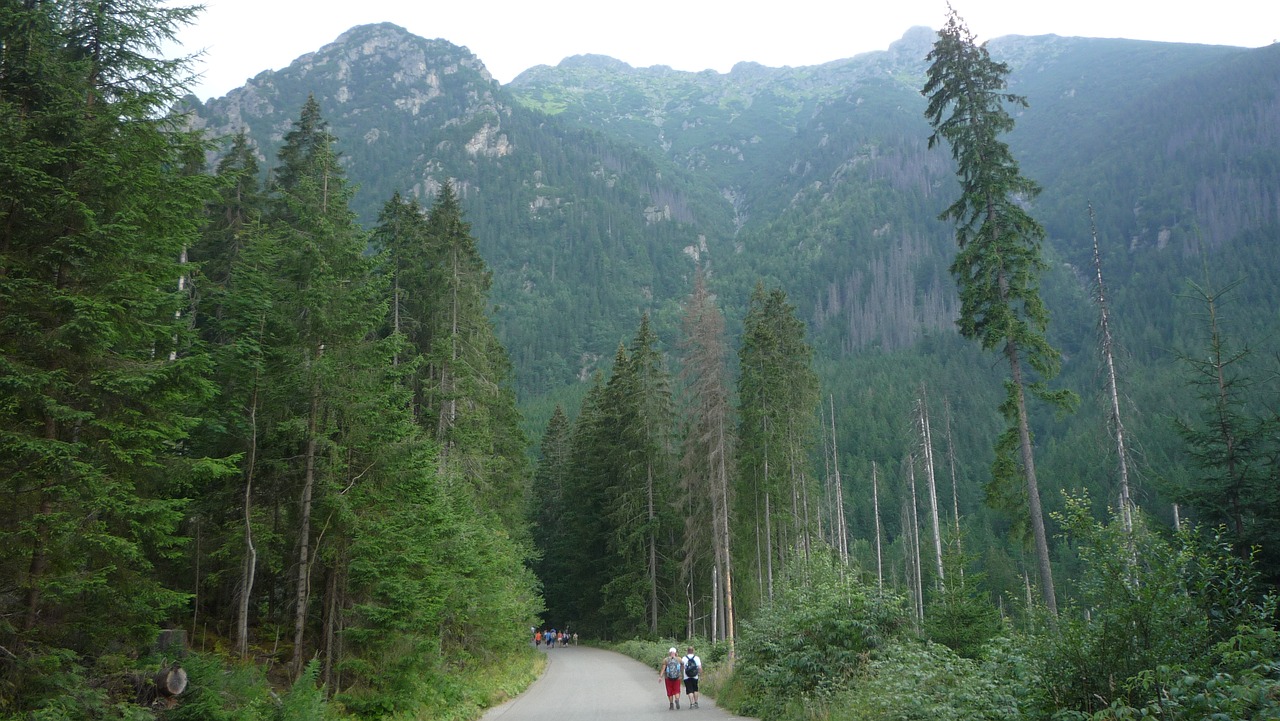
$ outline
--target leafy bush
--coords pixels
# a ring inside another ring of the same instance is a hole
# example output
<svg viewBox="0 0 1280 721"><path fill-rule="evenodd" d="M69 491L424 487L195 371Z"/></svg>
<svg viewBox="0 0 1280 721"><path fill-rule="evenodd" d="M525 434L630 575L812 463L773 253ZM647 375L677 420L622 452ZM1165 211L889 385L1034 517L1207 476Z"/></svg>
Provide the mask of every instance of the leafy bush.
<svg viewBox="0 0 1280 721"><path fill-rule="evenodd" d="M797 703L828 698L842 689L865 667L870 653L895 637L906 626L905 604L900 596L882 593L849 576L843 578L829 565L812 564L796 577L775 602L743 627L734 682L741 684L746 699L737 712L768 719L784 716L790 699Z"/></svg>
<svg viewBox="0 0 1280 721"><path fill-rule="evenodd" d="M1079 581L1081 611L1063 613L1057 633L1037 638L1042 670L1054 708L1083 716L1115 709L1141 707L1180 688L1226 689L1234 673L1247 671L1265 679L1267 672L1259 664L1232 663L1226 650L1232 639L1253 638L1269 627L1274 614L1274 600L1255 596L1256 575L1249 560L1234 554L1220 534L1207 537L1197 531L1182 532L1169 541L1151 532L1139 517L1130 536L1117 520L1105 525L1091 520L1085 499L1069 499L1061 522L1076 542L1084 568Z"/></svg>
<svg viewBox="0 0 1280 721"><path fill-rule="evenodd" d="M871 662L846 693L838 695L829 706L831 721L951 721L971 721L975 720L1008 721L1025 718L1016 685L1009 680L1009 658L1003 658L1000 663L986 663L960 656L944 645L903 641L892 643L873 653Z"/></svg>
<svg viewBox="0 0 1280 721"><path fill-rule="evenodd" d="M261 667L245 664L224 668L220 657L190 653L183 661L183 668L188 672L188 685L177 706L164 714L165 721L266 721L274 711L269 688Z"/></svg>

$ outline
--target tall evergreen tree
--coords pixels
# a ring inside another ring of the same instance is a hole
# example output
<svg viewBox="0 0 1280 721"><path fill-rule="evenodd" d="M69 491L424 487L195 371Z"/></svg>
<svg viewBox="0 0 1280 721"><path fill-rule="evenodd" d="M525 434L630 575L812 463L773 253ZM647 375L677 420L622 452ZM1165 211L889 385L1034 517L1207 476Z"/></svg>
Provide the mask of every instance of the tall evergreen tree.
<svg viewBox="0 0 1280 721"><path fill-rule="evenodd" d="M1009 366L1006 398L1000 408L1009 425L997 442L991 491L1005 496L1012 481L1020 476L1025 483L1028 514L1034 540L1042 597L1049 611L1056 615L1057 606L1026 400L1027 391L1058 408L1068 408L1074 403L1070 392L1049 390L1045 384L1060 370L1060 356L1045 337L1049 317L1039 294L1038 280L1044 266L1040 251L1045 231L1025 209L1025 203L1040 191L1034 182L1022 176L1010 150L998 136L1013 129L1014 123L1004 104L1026 107L1026 98L1005 91L1009 66L992 60L984 43L980 45L956 12L949 9L947 22L926 59L931 63L922 93L928 98L926 115L935 131L928 140L930 148L944 141L950 145L961 187L960 195L940 217L954 222L959 250L950 268L959 286L961 305L959 325L962 336L978 340L986 351L999 347Z"/></svg>
<svg viewBox="0 0 1280 721"><path fill-rule="evenodd" d="M427 320L430 316L430 303L433 298L427 275L427 265L430 251L426 216L416 200L404 198L397 191L384 206L371 239L373 248L380 253L379 267L389 286L391 308L388 322L391 334L401 336L408 347L396 360L397 365L421 358L421 352L430 347ZM414 417L422 419L425 397L425 363L413 363L405 371L412 392Z"/></svg>
<svg viewBox="0 0 1280 721"><path fill-rule="evenodd" d="M293 646L295 675L300 674L306 659L313 655L306 640L317 539L312 517L318 505L330 511L333 503L345 502L335 494L344 486L359 455L343 443L345 434L358 433L358 416L364 407L355 394L366 387L368 375L386 371L374 334L383 321L383 293L365 253L366 239L348 206L351 193L339 165L332 136L314 98L309 98L279 152L280 165L273 174L272 201L268 219L280 239L279 278L283 287L274 306L272 333L278 341L273 354L273 382L267 390L280 412L274 425L282 443L293 448L281 470L296 491Z"/></svg>
<svg viewBox="0 0 1280 721"><path fill-rule="evenodd" d="M564 605L551 608L563 623L572 623L590 635L608 636L612 633L610 621L603 612L603 590L617 564L612 548L606 539L610 538L607 490L610 468L608 455L611 445L610 430L604 405L605 384L602 373L596 373L583 400L571 434L570 470L566 478L566 503L559 526L561 532L573 541L563 546L562 562L572 569L574 589Z"/></svg>
<svg viewBox="0 0 1280 721"><path fill-rule="evenodd" d="M201 142L164 115L185 79L189 61L159 59L158 47L194 17L194 9L137 0L124 4L93 2L9 2L0 7L0 332L0 472L6 501L0 515L0 572L10 587L0 598L0 645L8 649L5 693L18 709L33 709L62 690L47 679L95 658L109 647L138 650L185 601L184 591L162 585L155 560L178 552L184 495L205 476L186 454L184 445L209 388L204 379L206 359L193 344L180 286L182 251L197 239L202 205L209 199L207 180L182 170Z"/></svg>
<svg viewBox="0 0 1280 721"><path fill-rule="evenodd" d="M622 563L608 583L615 618L632 617L637 625L634 631L645 629L657 635L663 607L671 607L670 593L674 584L668 560L674 558L672 516L674 497L674 418L669 378L653 330L646 313L629 350L620 346L605 393L606 410L611 428L611 486L610 510L615 548Z"/></svg>
<svg viewBox="0 0 1280 721"><path fill-rule="evenodd" d="M746 561L754 547L757 573L756 605L772 598L775 562L784 564L792 553L806 553L816 514L809 506L818 500L815 480L809 468L809 453L819 392L818 379L811 366L813 351L805 340L805 329L781 288L767 292L762 284L756 284L744 322L743 340L739 356L738 405L739 413L738 498L740 527L739 559Z"/></svg>
<svg viewBox="0 0 1280 721"><path fill-rule="evenodd" d="M196 325L211 354L218 399L207 408L193 447L214 458L240 458L238 473L230 473L219 483L207 484L197 496L192 513L208 541L200 545L211 550L199 555L197 562L206 570L205 579L222 579L217 588L199 588L194 613L213 611L228 597L237 596L234 640L238 653L247 656L249 644L249 617L259 557L256 536L265 530L255 518L255 500L264 494L257 484L263 426L259 421L263 408L263 387L268 349L267 323L277 291L274 273L278 259L278 245L260 221L266 204L259 186L257 159L244 133L238 134L216 170L217 198L208 208L208 225L190 255L196 269L193 286Z"/></svg>
<svg viewBox="0 0 1280 721"><path fill-rule="evenodd" d="M430 426L439 445L441 474L471 488L478 507L499 517L509 532L522 534L528 500L528 467L512 382L512 370L506 350L501 346L487 311L492 276L482 260L451 184L444 185L426 217L426 255L418 260L426 269L417 293L426 300L416 305L426 314L415 321L421 324L415 343L425 363L422 423Z"/></svg>
<svg viewBox="0 0 1280 721"><path fill-rule="evenodd" d="M1193 467L1198 471L1188 483L1174 490L1175 499L1193 510L1199 523L1225 526L1238 552L1245 555L1260 551L1263 570L1273 584L1280 576L1276 543L1280 541L1280 492L1276 484L1280 446L1276 441L1280 420L1275 414L1262 415L1253 407L1255 384L1245 365L1251 350L1234 346L1224 328L1221 302L1232 286L1216 291L1207 285L1192 288L1197 300L1203 304L1207 336L1200 352L1179 355L1189 372L1188 384L1194 389L1199 402L1196 417L1176 418L1173 426L1182 439Z"/></svg>
<svg viewBox="0 0 1280 721"><path fill-rule="evenodd" d="M531 513L533 542L539 554L535 567L542 582L545 603L553 622L563 626L570 616L564 610L571 607L578 583L570 560L577 537L566 532L576 500L567 494L570 489L572 424L558 404L549 420L540 445L540 455L533 478Z"/></svg>

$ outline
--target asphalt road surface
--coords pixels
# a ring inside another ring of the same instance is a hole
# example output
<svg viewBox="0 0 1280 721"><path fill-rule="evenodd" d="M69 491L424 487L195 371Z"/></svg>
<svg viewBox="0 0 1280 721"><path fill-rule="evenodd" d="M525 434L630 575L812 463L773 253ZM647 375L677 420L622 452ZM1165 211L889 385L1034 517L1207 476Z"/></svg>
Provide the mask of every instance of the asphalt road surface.
<svg viewBox="0 0 1280 721"><path fill-rule="evenodd" d="M569 721L606 719L613 721L659 720L664 721L707 721L739 718L717 707L713 700L702 695L697 709L688 709L688 697L682 691L680 711L669 710L664 688L655 665L651 668L619 653L586 647L567 647L542 651L548 655L547 669L524 693L502 705L490 709L483 717L483 721Z"/></svg>

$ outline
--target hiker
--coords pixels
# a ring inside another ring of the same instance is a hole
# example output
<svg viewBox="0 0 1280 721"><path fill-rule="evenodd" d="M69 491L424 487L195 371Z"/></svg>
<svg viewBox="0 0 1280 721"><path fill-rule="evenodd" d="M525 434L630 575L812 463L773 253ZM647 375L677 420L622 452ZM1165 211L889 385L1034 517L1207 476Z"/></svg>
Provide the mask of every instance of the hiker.
<svg viewBox="0 0 1280 721"><path fill-rule="evenodd" d="M695 653L695 648L691 644L687 649L687 655L683 658L685 691L689 698L689 708L699 708L699 679L702 668L702 661Z"/></svg>
<svg viewBox="0 0 1280 721"><path fill-rule="evenodd" d="M664 683L669 703L669 709L674 710L679 709L680 699L680 685L684 670L684 663L677 654L677 649L673 647L668 650L667 656L658 667L660 682Z"/></svg>

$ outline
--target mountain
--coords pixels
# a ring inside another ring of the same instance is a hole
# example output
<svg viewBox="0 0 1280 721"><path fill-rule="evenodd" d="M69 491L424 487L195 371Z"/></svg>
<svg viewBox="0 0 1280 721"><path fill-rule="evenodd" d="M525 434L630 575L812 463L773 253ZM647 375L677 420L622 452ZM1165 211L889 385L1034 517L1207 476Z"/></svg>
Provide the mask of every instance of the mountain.
<svg viewBox="0 0 1280 721"><path fill-rule="evenodd" d="M335 42L277 72L265 72L226 96L202 104L190 98L194 124L223 139L244 127L268 168L285 132L308 96L314 94L339 143L349 176L360 186L352 206L366 224L373 224L382 205L397 190L428 203L446 180L454 183L485 258L494 271L499 324L526 393L539 393L589 376L602 358L609 359L619 338L630 334L642 309L655 311L684 292L699 245L730 237L732 206L713 190L698 185L687 174L624 143L587 128L571 126L517 102L511 92L492 80L480 61L464 49L443 41L418 38L392 24L355 27Z"/></svg>
<svg viewBox="0 0 1280 721"><path fill-rule="evenodd" d="M580 56L528 70L504 87L465 49L383 24L358 27L280 71L263 73L221 99L190 103L194 122L219 137L246 128L267 166L306 97L314 94L340 143L349 175L360 187L354 207L367 225L397 189L427 201L446 179L454 181L493 277L496 321L515 364L521 397L536 419L550 414L539 400L570 397L649 313L669 349L696 261L706 267L734 330L755 282L784 288L808 323L827 391L855 412L841 416L841 445L854 457L850 475L901 456L911 392L923 382L955 398L962 474L982 478L989 459L999 381L989 360L956 336L952 230L937 217L956 194L952 161L946 149L929 149L920 91L934 34L914 27L889 48L817 66L779 69L741 62L727 74L633 67L605 56ZM1204 347L1203 307L1183 299L1189 278L1221 288L1238 281L1228 315L1239 341L1265 345L1280 335L1280 255L1273 250L1280 228L1280 45L1257 49L1038 35L991 40L992 56L1011 65L1011 91L1028 97L1009 142L1025 173L1044 187L1031 209L1048 230L1044 295L1053 316L1052 340L1065 354L1062 384L1079 391L1086 403L1071 419L1037 418L1046 452L1044 475L1060 487L1094 488L1107 493L1105 417L1098 404L1089 207L1094 209L1137 439L1147 468L1139 489L1151 503L1185 470L1167 420L1190 404L1177 354ZM980 493L971 482L961 502L980 507ZM858 510L853 525L871 522Z"/></svg>

